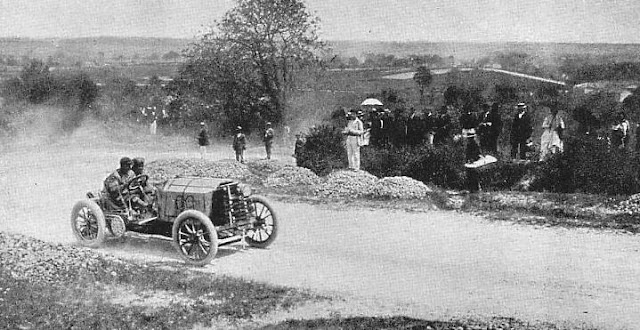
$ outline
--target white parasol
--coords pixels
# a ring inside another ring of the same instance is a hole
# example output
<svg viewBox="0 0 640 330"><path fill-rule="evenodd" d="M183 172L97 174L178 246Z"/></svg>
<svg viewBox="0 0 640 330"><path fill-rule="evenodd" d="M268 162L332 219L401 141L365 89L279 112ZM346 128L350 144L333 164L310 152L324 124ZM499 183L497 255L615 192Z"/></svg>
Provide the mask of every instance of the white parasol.
<svg viewBox="0 0 640 330"><path fill-rule="evenodd" d="M381 106L383 105L382 102L377 99L373 98L368 98L361 103L362 106Z"/></svg>

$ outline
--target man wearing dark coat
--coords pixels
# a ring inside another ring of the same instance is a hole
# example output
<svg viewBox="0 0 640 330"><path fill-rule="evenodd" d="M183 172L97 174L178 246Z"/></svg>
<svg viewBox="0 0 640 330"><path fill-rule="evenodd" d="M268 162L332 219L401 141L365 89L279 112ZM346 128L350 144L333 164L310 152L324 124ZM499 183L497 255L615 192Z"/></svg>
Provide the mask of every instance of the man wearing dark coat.
<svg viewBox="0 0 640 330"><path fill-rule="evenodd" d="M511 129L511 159L526 159L527 143L528 139L530 138L533 132L531 116L528 114L526 103L519 103L517 106L517 112L514 117Z"/></svg>
<svg viewBox="0 0 640 330"><path fill-rule="evenodd" d="M233 139L232 146L235 152L236 156L236 160L242 163L244 163L244 151L246 148L246 137L244 133L243 134L241 125L236 127L236 132Z"/></svg>
<svg viewBox="0 0 640 330"><path fill-rule="evenodd" d="M263 137L263 141L265 145L266 155L266 159L269 160L271 159L272 150L273 146L274 135L274 131L271 125L271 122L267 122Z"/></svg>
<svg viewBox="0 0 640 330"><path fill-rule="evenodd" d="M452 119L448 112L452 112L456 111L453 106L449 105L440 109L438 114L436 118L434 118L435 128L434 144L444 144L450 138L452 126Z"/></svg>
<svg viewBox="0 0 640 330"><path fill-rule="evenodd" d="M494 103L490 108L488 104L483 107L486 112L483 115L482 120L479 126L480 142L483 151L495 154L497 153L497 149L498 139L502 129L502 121L498 103Z"/></svg>
<svg viewBox="0 0 640 330"><path fill-rule="evenodd" d="M204 122L200 122L200 130L197 136L197 139L200 150L201 158L204 159L206 154L206 148L209 144L209 135Z"/></svg>

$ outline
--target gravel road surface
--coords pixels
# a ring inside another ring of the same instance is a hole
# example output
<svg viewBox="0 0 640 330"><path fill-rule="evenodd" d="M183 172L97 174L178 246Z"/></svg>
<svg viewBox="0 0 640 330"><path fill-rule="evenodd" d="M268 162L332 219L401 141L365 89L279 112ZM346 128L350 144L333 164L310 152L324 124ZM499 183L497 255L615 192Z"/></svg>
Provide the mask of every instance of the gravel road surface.
<svg viewBox="0 0 640 330"><path fill-rule="evenodd" d="M471 317L487 318L492 316L515 317L523 320L592 325L610 329L640 328L640 241L637 236L588 230L525 226L491 222L482 218L451 211L412 212L380 210L353 207L348 209L322 205L274 202L281 224L279 237L268 250L244 249L240 244L224 247L212 264L202 271L238 276L276 284L312 289L322 293L337 294L372 308L352 312L366 314L387 313L426 318ZM116 167L121 156L143 156L150 160L167 157L197 156L197 149L163 150L160 143L152 149L96 146L77 139L70 142L51 145L33 145L4 151L0 156L0 230L20 233L51 242L74 244L68 218L72 205L88 191L98 189L105 176ZM101 250L118 256L156 261L179 262L178 256L167 240L130 236L123 242L110 242ZM230 158L227 147L210 152L211 159ZM249 150L249 157L260 157L262 149ZM282 151L277 157L286 157L287 151Z"/></svg>

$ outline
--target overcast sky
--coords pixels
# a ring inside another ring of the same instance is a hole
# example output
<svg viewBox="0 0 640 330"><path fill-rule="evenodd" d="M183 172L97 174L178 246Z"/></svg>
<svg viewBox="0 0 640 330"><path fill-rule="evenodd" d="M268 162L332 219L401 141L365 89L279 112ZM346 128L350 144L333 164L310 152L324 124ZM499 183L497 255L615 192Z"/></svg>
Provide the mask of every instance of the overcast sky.
<svg viewBox="0 0 640 330"><path fill-rule="evenodd" d="M510 41L640 43L640 0L392 0L305 0L309 11L321 19L321 37L326 40L367 40L398 41L416 40L437 41L471 41L475 42ZM234 5L235 0L0 0L0 37L61 37L128 36L192 38L209 26Z"/></svg>

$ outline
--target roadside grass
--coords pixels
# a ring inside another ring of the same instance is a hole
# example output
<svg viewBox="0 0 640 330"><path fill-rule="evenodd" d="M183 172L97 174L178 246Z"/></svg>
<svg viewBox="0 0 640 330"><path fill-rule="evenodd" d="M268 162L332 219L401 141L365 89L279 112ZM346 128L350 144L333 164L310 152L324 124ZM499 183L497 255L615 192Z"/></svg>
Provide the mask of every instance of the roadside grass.
<svg viewBox="0 0 640 330"><path fill-rule="evenodd" d="M257 328L261 330L325 329L357 330L362 329L399 329L450 330L492 329L542 330L577 329L587 330L596 328L577 326L572 326L566 327L544 322L536 323L528 323L512 318L501 318L497 317L487 321L481 321L472 319L443 321L418 319L402 316L395 316L391 317L351 317L343 318L339 317L331 318L322 318L307 320L287 320L280 323Z"/></svg>
<svg viewBox="0 0 640 330"><path fill-rule="evenodd" d="M103 268L89 272L81 268L75 278L51 283L18 279L11 276L11 271L0 267L0 328L5 329L191 329L195 326L210 326L219 319L246 320L279 309L289 309L305 301L328 299L302 291L253 282L240 279L199 273L188 269L168 270L153 266L105 262ZM137 298L121 299L124 292Z"/></svg>
<svg viewBox="0 0 640 330"><path fill-rule="evenodd" d="M512 318L429 320L400 316L343 316L333 313L328 316L308 319L288 318L282 321L259 321L260 317L276 310L295 310L296 306L304 303L331 299L304 292L231 278L199 274L185 270L170 270L147 266L134 267L132 263L127 269L132 274L101 274L106 277L100 281L81 273L75 281L48 283L13 278L6 269L0 269L0 328L5 329L194 329L199 328L224 329L228 328L278 330L301 329L452 329L514 329L531 330L554 329L597 329L578 325L557 326L551 323L531 323ZM158 302L158 296L165 300ZM127 296L138 297L133 300Z"/></svg>
<svg viewBox="0 0 640 330"><path fill-rule="evenodd" d="M479 213L490 219L497 220L511 221L535 225L556 226L571 228L586 228L624 231L636 234L640 232L640 215L616 210L614 206L626 199L626 196L612 196L588 194L567 194L536 192L494 191L466 195L460 207L461 211Z"/></svg>

